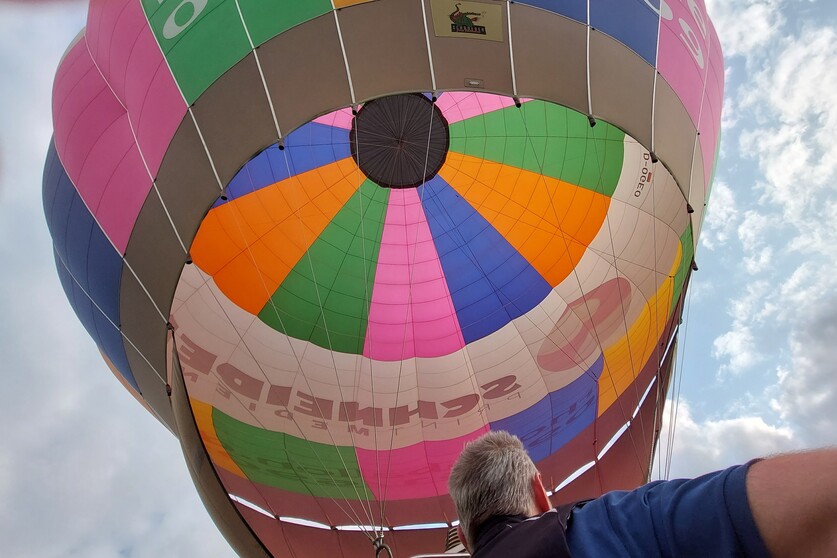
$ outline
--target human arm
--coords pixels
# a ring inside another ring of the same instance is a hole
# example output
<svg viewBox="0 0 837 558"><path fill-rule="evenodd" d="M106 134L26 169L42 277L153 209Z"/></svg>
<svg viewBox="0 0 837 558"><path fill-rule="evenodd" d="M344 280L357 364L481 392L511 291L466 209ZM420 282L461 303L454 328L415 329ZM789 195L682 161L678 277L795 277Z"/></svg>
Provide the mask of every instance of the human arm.
<svg viewBox="0 0 837 558"><path fill-rule="evenodd" d="M755 463L749 469L746 482L747 496L755 522L769 551L774 558L837 557L837 448L774 456Z"/></svg>

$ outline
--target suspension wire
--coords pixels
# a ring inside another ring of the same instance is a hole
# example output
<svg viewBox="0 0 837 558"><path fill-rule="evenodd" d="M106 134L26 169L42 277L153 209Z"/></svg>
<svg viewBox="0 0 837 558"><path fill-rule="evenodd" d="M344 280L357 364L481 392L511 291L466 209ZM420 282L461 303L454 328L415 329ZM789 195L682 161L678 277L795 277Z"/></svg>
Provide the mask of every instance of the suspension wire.
<svg viewBox="0 0 837 558"><path fill-rule="evenodd" d="M573 261L566 233L561 228L561 221L555 208L555 203L552 191L546 185L543 175L544 163L538 157L538 153L533 143L531 145L539 170L540 177L539 180L543 182L545 188L549 194L550 204L549 204L557 223L567 256L572 264L572 272L582 296L587 314L590 319L590 324L593 330L592 332L599 348L602 352L603 363L603 367L607 366L604 361L604 348L597 328L593 318L593 313L590 308L588 301L579 276L577 266L578 262ZM602 178L602 166L603 158L598 152L598 143L594 138L593 142L597 164L599 169L598 186L600 189ZM616 396L615 401L619 406L623 419L628 420L617 390L612 373L609 376ZM636 458L640 466L642 461L632 434L628 428ZM609 213L606 213L605 218L608 224L611 248L613 248L613 237L609 222ZM630 343L628 343L629 353L629 359L631 363L632 374L636 379L636 374L633 368L633 360L630 350ZM528 141L531 142L531 139L525 117L522 118L525 127ZM599 382L587 369L584 373L596 381L597 387ZM598 424L598 408L596 409L597 415L594 421L594 425ZM615 263L615 250L613 256L614 260L613 265L616 270L618 275L618 270ZM589 143L590 135L590 128L587 128L587 138ZM626 337L629 337L629 332L626 324ZM564 162L566 162L566 148L564 154ZM585 150L585 159L587 156L587 150ZM623 309L623 320L625 320L624 315L624 306ZM620 288L620 302L622 298ZM546 128L547 123L545 120L544 124ZM611 197L610 204L614 201ZM598 454L595 460L598 461ZM546 151L546 142L544 148ZM603 375L605 371L603 368ZM544 150L544 156L546 155ZM582 325L584 326L582 319ZM637 399L639 398L637 393Z"/></svg>
<svg viewBox="0 0 837 558"><path fill-rule="evenodd" d="M271 306L273 311L280 323L281 328L286 331L281 315L276 307L270 292L265 282L265 278L261 271L251 247L246 241L246 236L244 232L244 228L238 216L237 211L231 211L234 218L240 236L245 247L245 251L257 272L264 291L268 296L268 302ZM328 475L338 492L343 496L343 490L333 477L313 444L294 417L293 421L305 441L308 442L309 446ZM286 337L290 349L293 356L297 362L298 370L309 389L312 393L310 381L305 373L305 368L302 362L305 355L304 350L301 357L296 352L289 338ZM363 507L363 500L353 478L350 473L341 453L337 452L349 480L355 493L357 500L361 502L361 507ZM270 383L268 376L240 333L237 328L234 328L240 337L241 343L253 359L265 379ZM357 521L357 525L363 525L356 513L353 515L346 512L340 504L336 502L333 497L330 497L345 514L351 519ZM251 411L248 411L256 422L264 429L268 430L258 417ZM338 446L330 429L326 427L326 431L334 446ZM285 160L289 178L293 178L290 173L290 169L286 153ZM234 323L229 317L221 304L216 300L230 323ZM314 402L317 407L318 411L322 414L318 399L314 397ZM299 209L295 209L295 213L301 223ZM351 504L348 503L350 499L342 496L351 509ZM367 513L370 525L373 522L371 516ZM365 535L371 538L365 529L361 528ZM273 187L278 188L278 183L274 183ZM215 298L215 293L210 288L210 290ZM207 149L207 155L209 155L208 148ZM205 283L209 281L205 278Z"/></svg>
<svg viewBox="0 0 837 558"><path fill-rule="evenodd" d="M401 346L401 358L399 362L398 378L395 395L395 405L397 409L400 393L400 389L403 372L405 346L406 346L408 318L412 313L412 288L416 265L416 255L418 251L418 243L420 227L418 218L415 224L415 234L412 249L412 258L408 257L407 264L410 270L408 282L408 296L405 310L404 329ZM426 178L433 127L434 114L437 109L434 102L430 102L429 123L425 152L422 185L420 203L422 203L424 194L426 190ZM381 516L383 519L390 485L392 458L392 448L394 444L395 426L390 424L389 458L387 464L386 479L383 497L381 499ZM408 231L407 212L406 204L403 208L405 220L405 235ZM414 360L416 369L416 383L418 389L418 359ZM429 464L430 460L427 454L427 445L424 444L425 456ZM413 343L415 348L415 333L413 329ZM380 547L376 553L377 557L382 549ZM423 208L417 208L417 211L423 211ZM409 250L409 246L405 246L405 251ZM402 126L406 124L403 120Z"/></svg>
<svg viewBox="0 0 837 558"><path fill-rule="evenodd" d="M335 358L331 334L326 317L315 269L310 253L313 242L306 249L304 257L308 262L316 295L328 347L327 347L334 371L335 379L342 398L344 397L343 387ZM341 452L337 451L338 456L345 472L351 483L360 505L368 519L370 527L375 525L371 504L366 502L358 489ZM288 158L288 149L282 150L288 176L291 176L290 162ZM281 325L282 329L286 331L274 302L271 296L270 302ZM339 447L326 421L326 429L332 442L335 447ZM356 446L353 429L349 427L348 431L352 442L352 447ZM293 211L301 226L303 222L299 209ZM310 381L306 375L303 367L301 371L308 387L311 391ZM303 350L302 358L304 359L307 351L313 343L309 341ZM363 195L361 185L357 188L357 195L362 199ZM322 416L318 398L314 397L318 410ZM349 255L343 254L341 265ZM363 212L359 215L361 223L363 219Z"/></svg>
<svg viewBox="0 0 837 558"><path fill-rule="evenodd" d="M309 445L323 469L327 473L335 487L342 494L342 489L332 476L313 444L292 414L290 419L298 429L303 438ZM233 320L221 303L215 291L210 285L211 276L205 274L200 268L196 267L203 282L203 286L211 295L229 323L234 324ZM234 325L233 329L239 337L239 346L243 347L255 363L265 380L269 383L269 377L247 343L242 334ZM270 431L257 415L247 406L234 390L229 390L232 396L252 417L254 421L264 430ZM333 496L327 496L346 516L361 525L361 520L352 507L347 512L343 507ZM257 483L247 476L255 491L260 494L275 516L279 516L273 510L268 500L259 488ZM300 463L292 463L293 467L298 467L313 478L304 464ZM310 491L306 484L306 490ZM196 288L195 293L200 290ZM315 497L311 492L310 496Z"/></svg>

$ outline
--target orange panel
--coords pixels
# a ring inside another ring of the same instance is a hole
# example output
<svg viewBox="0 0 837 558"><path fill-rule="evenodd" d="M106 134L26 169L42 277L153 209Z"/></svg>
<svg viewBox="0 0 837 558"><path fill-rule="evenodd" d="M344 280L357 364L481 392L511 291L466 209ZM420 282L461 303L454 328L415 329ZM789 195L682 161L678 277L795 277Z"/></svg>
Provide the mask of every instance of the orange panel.
<svg viewBox="0 0 837 558"><path fill-rule="evenodd" d="M439 174L445 180L503 235L529 262L551 286L555 287L569 275L603 224L608 210L610 198L599 193L529 171L449 151L445 164Z"/></svg>
<svg viewBox="0 0 837 558"><path fill-rule="evenodd" d="M629 326L628 334L610 346L603 349L604 357L604 369L599 382L599 403L598 412L599 416L616 401L619 395L629 388L654 352L656 343L665 331L671 308L674 277L682 257L682 246L680 246L668 278L646 304L636 321Z"/></svg>
<svg viewBox="0 0 837 558"><path fill-rule="evenodd" d="M192 258L201 269L212 276L215 282L228 298L243 309L257 315L294 266L365 179L350 157L287 179L222 205L210 211L200 227L191 249Z"/></svg>
<svg viewBox="0 0 837 558"><path fill-rule="evenodd" d="M190 398L190 405L203 443L214 465L222 468L242 478L247 478L244 473L233 460L227 452L216 435L212 419L212 406L192 398Z"/></svg>

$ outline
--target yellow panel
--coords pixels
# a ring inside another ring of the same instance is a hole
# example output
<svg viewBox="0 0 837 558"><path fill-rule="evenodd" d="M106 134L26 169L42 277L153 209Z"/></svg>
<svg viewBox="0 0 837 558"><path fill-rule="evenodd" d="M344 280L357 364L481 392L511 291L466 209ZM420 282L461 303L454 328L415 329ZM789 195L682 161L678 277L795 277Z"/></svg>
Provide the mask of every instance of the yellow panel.
<svg viewBox="0 0 837 558"><path fill-rule="evenodd" d="M287 179L229 202L210 211L200 227L191 249L192 259L201 269L212 276L215 282L228 298L241 308L257 315L294 266L365 179L351 158L347 158Z"/></svg>
<svg viewBox="0 0 837 558"><path fill-rule="evenodd" d="M245 474L233 460L217 437L212 419L212 406L192 398L189 399L195 420L203 443L214 465L218 466L243 478L247 478Z"/></svg>
<svg viewBox="0 0 837 558"><path fill-rule="evenodd" d="M568 277L604 222L610 202L608 197L590 190L532 172L449 151L445 164L438 174L446 181L504 236L529 262L553 288Z"/></svg>
<svg viewBox="0 0 837 558"><path fill-rule="evenodd" d="M646 302L642 312L634 323L630 325L628 334L603 350L604 358L604 369L599 382L599 401L598 412L599 416L612 405L623 392L630 387L645 365L654 353L657 343L667 324L673 296L674 277L683 256L682 246L679 246L675 261L669 272L669 276L650 300Z"/></svg>

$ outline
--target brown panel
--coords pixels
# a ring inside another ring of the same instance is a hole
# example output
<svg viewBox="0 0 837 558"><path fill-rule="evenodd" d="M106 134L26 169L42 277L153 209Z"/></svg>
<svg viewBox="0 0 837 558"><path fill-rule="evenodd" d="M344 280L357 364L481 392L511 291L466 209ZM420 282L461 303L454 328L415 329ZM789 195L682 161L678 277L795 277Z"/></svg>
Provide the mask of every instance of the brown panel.
<svg viewBox="0 0 837 558"><path fill-rule="evenodd" d="M181 271L187 257L174 232L157 194L152 190L146 200L135 224L126 250L125 259L163 314L168 316L172 300ZM123 273L131 274L127 269Z"/></svg>
<svg viewBox="0 0 837 558"><path fill-rule="evenodd" d="M511 74L511 66L508 39L508 26L505 9L503 9L503 41L478 40L470 38L446 37L436 37L432 26L430 0L424 0L428 19L430 41L436 80L437 90L458 90L467 89L464 84L466 79L482 80L482 87L474 90L499 93L511 96L513 92Z"/></svg>
<svg viewBox="0 0 837 558"><path fill-rule="evenodd" d="M172 393L171 400L179 438L189 472L205 507L224 537L239 555L245 557L263 557L267 558L271 556L255 536L229 498L217 476L201 440L193 417L181 371L175 356L172 362Z"/></svg>
<svg viewBox="0 0 837 558"><path fill-rule="evenodd" d="M657 85L656 83L654 129L655 133L654 150L658 158L672 174L685 197L688 195L692 164L692 156L697 136L697 131L686 110L674 91L661 75L657 75Z"/></svg>
<svg viewBox="0 0 837 558"><path fill-rule="evenodd" d="M120 314L122 321L120 326L123 333L156 370L160 380L165 382L166 370L166 323L157 311L140 285L129 269L123 263L123 269L120 293ZM131 343L125 343L126 350Z"/></svg>
<svg viewBox="0 0 837 558"><path fill-rule="evenodd" d="M281 131L285 136L299 126L322 114L351 104L351 97L343 58L333 14L328 13L291 29L270 40L259 48L258 53L272 99Z"/></svg>
<svg viewBox="0 0 837 558"><path fill-rule="evenodd" d="M126 353L127 358L143 398L169 430L176 433L176 426L174 417L165 387L165 383L158 374L165 375L165 370L155 371L129 343L125 343Z"/></svg>
<svg viewBox="0 0 837 558"><path fill-rule="evenodd" d="M590 39L590 83L593 115L611 123L625 131L647 148L651 148L652 111L653 101L654 69L627 47L609 36L595 30L591 30Z"/></svg>
<svg viewBox="0 0 837 558"><path fill-rule="evenodd" d="M414 0L390 0L386 2L371 2L337 11L356 97L360 101L397 92L432 91L432 83L420 3Z"/></svg>
<svg viewBox="0 0 837 558"><path fill-rule="evenodd" d="M223 186L227 184L246 161L264 148L275 143L278 139L270 108L254 55L251 53L218 78L194 104L193 111Z"/></svg>
<svg viewBox="0 0 837 558"><path fill-rule="evenodd" d="M521 4L511 4L513 46L518 93L522 97L546 99L571 108L586 114L588 110L587 99L586 62L586 26L556 14Z"/></svg>
<svg viewBox="0 0 837 558"><path fill-rule="evenodd" d="M205 151L191 117L187 114L170 143L156 179L156 184L178 232L187 248L190 247L201 221L211 205L221 193Z"/></svg>

